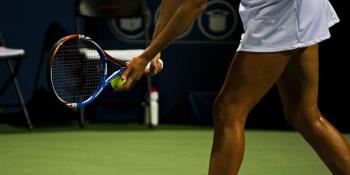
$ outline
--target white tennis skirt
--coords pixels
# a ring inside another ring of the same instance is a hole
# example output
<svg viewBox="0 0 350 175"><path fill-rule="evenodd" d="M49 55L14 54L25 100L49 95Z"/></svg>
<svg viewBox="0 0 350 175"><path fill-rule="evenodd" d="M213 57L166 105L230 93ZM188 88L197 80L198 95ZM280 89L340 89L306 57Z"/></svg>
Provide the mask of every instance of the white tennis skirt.
<svg viewBox="0 0 350 175"><path fill-rule="evenodd" d="M237 51L266 52L274 52L294 49L309 46L320 42L326 39L330 38L329 28L340 20L328 0L241 0L239 11L243 23L244 33L242 34L240 44Z"/></svg>

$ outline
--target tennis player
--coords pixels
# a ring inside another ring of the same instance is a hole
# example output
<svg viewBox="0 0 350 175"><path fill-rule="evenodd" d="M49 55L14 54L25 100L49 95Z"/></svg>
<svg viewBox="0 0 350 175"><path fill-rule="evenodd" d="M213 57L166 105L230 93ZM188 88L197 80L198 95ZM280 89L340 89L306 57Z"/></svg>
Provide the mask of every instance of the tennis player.
<svg viewBox="0 0 350 175"><path fill-rule="evenodd" d="M340 175L350 175L350 146L342 135L324 118L318 107L318 88L319 70L318 43L331 37L330 36L329 28L340 20L328 0L241 0L239 11L244 27L244 32L240 44L229 68L222 88L215 101L213 110L214 114L214 135L209 168L209 175L237 175L243 158L244 148L244 127L248 114L274 84L277 84L285 112L286 119L303 137L309 143L333 174ZM122 77L127 79L124 89L129 89L140 78L147 63L153 60L159 59L159 53L189 27L191 23L195 20L206 7L206 0L162 0L160 15L153 40L149 47L140 56L133 58ZM155 66L154 73L159 72L162 68Z"/></svg>

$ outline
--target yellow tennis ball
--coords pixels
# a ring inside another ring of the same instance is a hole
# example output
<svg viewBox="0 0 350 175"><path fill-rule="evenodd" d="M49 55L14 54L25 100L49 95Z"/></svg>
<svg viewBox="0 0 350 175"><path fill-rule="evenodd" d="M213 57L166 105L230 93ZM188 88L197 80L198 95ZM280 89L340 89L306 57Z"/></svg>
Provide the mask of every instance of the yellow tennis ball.
<svg viewBox="0 0 350 175"><path fill-rule="evenodd" d="M123 79L119 76L117 77L112 80L111 81L110 83L112 88L119 88L123 86L125 84L126 80L127 79Z"/></svg>

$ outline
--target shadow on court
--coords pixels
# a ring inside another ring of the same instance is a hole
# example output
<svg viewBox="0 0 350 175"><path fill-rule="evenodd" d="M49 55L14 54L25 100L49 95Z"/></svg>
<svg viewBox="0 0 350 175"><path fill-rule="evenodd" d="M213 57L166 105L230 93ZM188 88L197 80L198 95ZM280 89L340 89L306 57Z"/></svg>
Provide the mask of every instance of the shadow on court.
<svg viewBox="0 0 350 175"><path fill-rule="evenodd" d="M183 125L166 124L162 124L154 128L150 128L146 125L133 122L115 123L107 122L109 123L86 123L85 128L80 128L77 121L63 121L55 123L42 123L35 125L33 130L29 131L23 123L22 121L13 121L9 123L5 123L0 121L0 135L3 134L33 133L54 132L87 132L91 131L96 132L147 132L170 131L194 131L207 130L205 131L211 130L212 127L208 126Z"/></svg>

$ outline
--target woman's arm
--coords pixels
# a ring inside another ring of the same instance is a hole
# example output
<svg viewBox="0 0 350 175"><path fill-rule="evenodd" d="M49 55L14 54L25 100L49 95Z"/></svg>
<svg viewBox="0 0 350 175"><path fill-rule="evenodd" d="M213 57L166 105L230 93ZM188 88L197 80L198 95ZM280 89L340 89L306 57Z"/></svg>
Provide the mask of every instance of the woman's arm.
<svg viewBox="0 0 350 175"><path fill-rule="evenodd" d="M184 0L162 0L160 6L160 10L156 25L155 30L154 30L152 39L155 39L158 35L164 28L167 25L171 18L182 4Z"/></svg>
<svg viewBox="0 0 350 175"><path fill-rule="evenodd" d="M179 36L187 30L190 26L205 9L207 4L207 0L163 0L161 4L160 14L158 19L156 28L153 37L152 41L145 51L141 56L145 58L149 61L153 59L155 56L172 42Z"/></svg>
<svg viewBox="0 0 350 175"><path fill-rule="evenodd" d="M187 30L190 26L196 19L205 9L207 4L207 0L162 0L160 9L160 13L155 30L152 41L150 44L142 54L138 56L133 58L128 65L127 69L122 73L122 78L127 80L125 84L121 90L125 89L129 89L140 79L144 72L146 65L158 54L164 49L179 36Z"/></svg>
<svg viewBox="0 0 350 175"><path fill-rule="evenodd" d="M184 0L162 0L160 6L160 10L155 29L153 33L152 41L153 41L164 28L167 25L171 18L177 10L180 7ZM163 69L163 62L161 59L161 52L159 52L152 60L150 63L150 67L149 71L144 72L144 75L148 76L157 74L158 73Z"/></svg>

